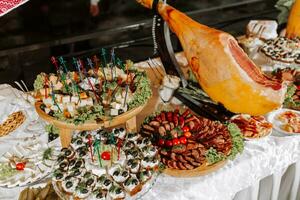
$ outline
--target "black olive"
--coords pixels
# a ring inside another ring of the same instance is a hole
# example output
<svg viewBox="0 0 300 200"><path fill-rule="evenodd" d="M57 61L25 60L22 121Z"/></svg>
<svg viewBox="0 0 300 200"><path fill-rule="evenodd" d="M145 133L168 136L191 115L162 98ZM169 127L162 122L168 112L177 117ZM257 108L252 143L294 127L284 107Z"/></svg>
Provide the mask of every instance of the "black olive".
<svg viewBox="0 0 300 200"><path fill-rule="evenodd" d="M130 165L132 165L134 161L131 159L129 160L128 160L127 164Z"/></svg>
<svg viewBox="0 0 300 200"><path fill-rule="evenodd" d="M69 166L71 167L75 165L76 161L77 160L72 159L74 160L69 161Z"/></svg>
<svg viewBox="0 0 300 200"><path fill-rule="evenodd" d="M122 174L123 177L127 177L128 176L128 172L127 171L123 171Z"/></svg>
<svg viewBox="0 0 300 200"><path fill-rule="evenodd" d="M86 185L89 186L93 184L94 183L94 179L89 179L86 181Z"/></svg>
<svg viewBox="0 0 300 200"><path fill-rule="evenodd" d="M48 141L52 141L56 138L54 138L54 134L53 133L49 133L48 136Z"/></svg>
<svg viewBox="0 0 300 200"><path fill-rule="evenodd" d="M123 109L119 109L118 112L119 116L120 115L124 113L124 110Z"/></svg>
<svg viewBox="0 0 300 200"><path fill-rule="evenodd" d="M58 173L57 175L56 173L56 179L60 180L61 179L63 178L63 174L62 173Z"/></svg>
<svg viewBox="0 0 300 200"><path fill-rule="evenodd" d="M129 138L133 138L134 136L134 134L133 133L129 133L127 137Z"/></svg>
<svg viewBox="0 0 300 200"><path fill-rule="evenodd" d="M92 175L91 172L87 172L84 174L84 178L87 178L91 176Z"/></svg>
<svg viewBox="0 0 300 200"><path fill-rule="evenodd" d="M133 162L131 166L133 168L134 168L139 164L137 162Z"/></svg>
<svg viewBox="0 0 300 200"><path fill-rule="evenodd" d="M106 178L105 176L101 176L99 179L100 182L104 182Z"/></svg>
<svg viewBox="0 0 300 200"><path fill-rule="evenodd" d="M150 158L149 157L145 157L144 160L144 161L149 162L150 160Z"/></svg>
<svg viewBox="0 0 300 200"><path fill-rule="evenodd" d="M115 191L116 194L121 194L122 193L122 189L121 188L117 188Z"/></svg>
<svg viewBox="0 0 300 200"><path fill-rule="evenodd" d="M133 151L131 155L134 157L138 156L138 152L137 151Z"/></svg>
<svg viewBox="0 0 300 200"><path fill-rule="evenodd" d="M65 156L70 156L72 153L72 151L68 149L69 150L67 150L64 152Z"/></svg>
<svg viewBox="0 0 300 200"><path fill-rule="evenodd" d="M133 179L132 182L134 185L138 185L138 180L137 179Z"/></svg>
<svg viewBox="0 0 300 200"><path fill-rule="evenodd" d="M40 107L43 111L45 111L46 105L45 104L41 104Z"/></svg>
<svg viewBox="0 0 300 200"><path fill-rule="evenodd" d="M111 181L108 179L107 178L104 182L104 185L107 186L111 184Z"/></svg>
<svg viewBox="0 0 300 200"><path fill-rule="evenodd" d="M76 162L75 167L78 168L82 166L83 163L84 162L80 160Z"/></svg>
<svg viewBox="0 0 300 200"><path fill-rule="evenodd" d="M116 135L120 134L120 133L119 129L115 129L114 132L114 134L118 134Z"/></svg>
<svg viewBox="0 0 300 200"><path fill-rule="evenodd" d="M127 186L130 185L130 178L129 180L125 182L126 187Z"/></svg>
<svg viewBox="0 0 300 200"><path fill-rule="evenodd" d="M76 171L75 170L73 174L74 176L78 176L82 173L78 170L77 170Z"/></svg>
<svg viewBox="0 0 300 200"><path fill-rule="evenodd" d="M82 157L86 155L86 151L80 151L79 154L80 157Z"/></svg>
<svg viewBox="0 0 300 200"><path fill-rule="evenodd" d="M73 185L74 184L70 181L69 180L66 184L67 189L68 188L71 188Z"/></svg>
<svg viewBox="0 0 300 200"><path fill-rule="evenodd" d="M84 142L80 139L76 141L77 146L78 145L82 145L83 143Z"/></svg>
<svg viewBox="0 0 300 200"><path fill-rule="evenodd" d="M47 114L53 117L54 115L54 111L53 110L49 110L51 111Z"/></svg>
<svg viewBox="0 0 300 200"><path fill-rule="evenodd" d="M58 166L63 169L69 165L65 162L63 162Z"/></svg>
<svg viewBox="0 0 300 200"><path fill-rule="evenodd" d="M118 176L120 173L118 170L113 172L113 176Z"/></svg>
<svg viewBox="0 0 300 200"><path fill-rule="evenodd" d="M80 134L81 137L82 135L82 137L86 135L86 131L82 131Z"/></svg>
<svg viewBox="0 0 300 200"><path fill-rule="evenodd" d="M64 152L69 149L67 148L63 148L62 147L61 152Z"/></svg>
<svg viewBox="0 0 300 200"><path fill-rule="evenodd" d="M60 156L57 158L57 162L62 162L65 158L65 156Z"/></svg>
<svg viewBox="0 0 300 200"><path fill-rule="evenodd" d="M99 192L96 196L97 199L100 199L104 197L104 194L101 192Z"/></svg>
<svg viewBox="0 0 300 200"><path fill-rule="evenodd" d="M124 132L125 129L122 127L119 129L121 132Z"/></svg>
<svg viewBox="0 0 300 200"><path fill-rule="evenodd" d="M72 177L72 175L67 175L69 176L65 177L65 180L70 180Z"/></svg>
<svg viewBox="0 0 300 200"><path fill-rule="evenodd" d="M87 194L88 192L88 190L84 188L85 189L82 189L81 193L83 194Z"/></svg>

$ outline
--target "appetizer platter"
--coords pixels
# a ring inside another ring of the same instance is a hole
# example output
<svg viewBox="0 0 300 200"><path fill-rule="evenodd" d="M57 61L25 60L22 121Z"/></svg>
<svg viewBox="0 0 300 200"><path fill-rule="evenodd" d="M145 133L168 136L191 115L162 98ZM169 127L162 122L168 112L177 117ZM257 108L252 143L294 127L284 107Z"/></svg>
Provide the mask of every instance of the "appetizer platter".
<svg viewBox="0 0 300 200"><path fill-rule="evenodd" d="M0 187L6 187L8 188L25 186L41 180L51 173L53 163L54 163L59 152L59 146L54 142L46 145L40 140L36 138L33 138L15 146L1 156L0 161Z"/></svg>
<svg viewBox="0 0 300 200"><path fill-rule="evenodd" d="M300 112L298 111L287 109L280 109L278 110L273 112L268 115L268 121L270 121L273 125L276 131L277 131L283 135L298 135L300 132Z"/></svg>
<svg viewBox="0 0 300 200"><path fill-rule="evenodd" d="M70 147L62 149L53 167L52 181L57 194L63 199L129 199L140 195L148 191L155 178L159 162L157 149L153 146L148 138L143 138L139 133L127 133L123 127L111 130L83 131L73 135L72 142Z"/></svg>
<svg viewBox="0 0 300 200"><path fill-rule="evenodd" d="M230 121L231 122L237 125L244 137L244 138L249 140L254 139L259 139L267 136L271 134L273 126L270 122L268 122L264 116L252 116L245 114L240 114L232 117Z"/></svg>
<svg viewBox="0 0 300 200"><path fill-rule="evenodd" d="M223 166L228 158L233 160L237 154L242 152L244 147L243 138L237 126L233 124L226 125L219 122L196 116L189 109L181 112L177 109L171 111L163 111L148 117L142 126L141 133L147 137L151 138L151 140L159 149L161 161L167 168L163 172L171 176L184 177L189 177L203 175L216 170Z"/></svg>
<svg viewBox="0 0 300 200"><path fill-rule="evenodd" d="M277 31L278 25L276 21L270 20L252 20L248 23L246 31L246 35L238 38L240 44L247 53L251 59L257 64L262 66L262 70L265 71L270 72L274 70L279 69L291 68L296 69L300 67L300 38L296 36L294 37L278 36Z"/></svg>
<svg viewBox="0 0 300 200"><path fill-rule="evenodd" d="M125 65L120 59L115 58L114 52L112 51L110 62L107 61L105 50L103 48L102 53L101 64L95 55L93 59L87 58L85 63L82 59L73 58L73 66L78 71L69 71L65 60L59 56L59 63L53 56L51 60L57 70L57 74L48 74L42 73L37 76L34 85L35 90L34 95L36 99L35 108L40 117L59 128L63 147L67 147L70 143L72 130L94 130L103 127L111 127L123 124L128 121L135 120L135 116L142 110L152 94L149 80L146 75L146 73L135 68L132 62L127 60Z"/></svg>

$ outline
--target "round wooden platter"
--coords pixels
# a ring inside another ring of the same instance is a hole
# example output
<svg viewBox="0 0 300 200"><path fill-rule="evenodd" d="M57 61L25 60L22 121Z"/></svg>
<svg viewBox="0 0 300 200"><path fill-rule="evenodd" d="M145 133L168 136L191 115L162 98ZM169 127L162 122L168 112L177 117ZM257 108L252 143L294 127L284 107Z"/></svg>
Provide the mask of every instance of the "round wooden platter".
<svg viewBox="0 0 300 200"><path fill-rule="evenodd" d="M162 172L170 176L177 177L192 177L203 176L216 171L224 166L227 162L227 160L223 160L225 161L221 161L212 165L208 165L205 163L200 166L197 168L190 170L181 170L175 169L167 168Z"/></svg>
<svg viewBox="0 0 300 200"><path fill-rule="evenodd" d="M108 128L117 126L122 124L126 124L126 127L127 131L136 131L136 115L140 113L146 105L147 103L141 106L132 109L122 114L117 116L110 119L107 118L102 120L101 122L91 121L78 125L61 121L45 113L40 107L42 103L43 102L37 102L36 101L35 106L36 111L40 117L49 123L50 123L59 128L61 143L62 147L67 147L70 145L72 136L72 132L75 130L86 130L84 131L95 130L101 128Z"/></svg>

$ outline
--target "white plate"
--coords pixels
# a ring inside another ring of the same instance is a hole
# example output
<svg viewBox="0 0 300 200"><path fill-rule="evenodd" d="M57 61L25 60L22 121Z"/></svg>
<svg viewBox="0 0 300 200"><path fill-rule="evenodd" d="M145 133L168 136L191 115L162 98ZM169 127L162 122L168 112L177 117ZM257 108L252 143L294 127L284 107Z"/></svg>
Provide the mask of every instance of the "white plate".
<svg viewBox="0 0 300 200"><path fill-rule="evenodd" d="M267 119L269 122L273 124L273 129L277 131L279 133L284 136L291 136L300 135L299 133L291 133L283 130L281 127L284 123L283 123L275 118L280 114L284 112L289 111L296 113L299 115L300 115L300 112L295 110L287 109L283 109L283 108L274 111L268 114Z"/></svg>
<svg viewBox="0 0 300 200"><path fill-rule="evenodd" d="M273 130L271 128L269 132L269 133L260 137L255 138L253 137L245 137L242 132L241 130L241 134L242 134L244 139L248 141L254 141L262 139L267 137L272 134ZM245 114L238 114L236 115L235 115L230 118L231 120L237 118L239 116L249 117L251 115ZM268 121L266 117L264 117L266 121ZM231 122L231 123L235 124L232 122Z"/></svg>

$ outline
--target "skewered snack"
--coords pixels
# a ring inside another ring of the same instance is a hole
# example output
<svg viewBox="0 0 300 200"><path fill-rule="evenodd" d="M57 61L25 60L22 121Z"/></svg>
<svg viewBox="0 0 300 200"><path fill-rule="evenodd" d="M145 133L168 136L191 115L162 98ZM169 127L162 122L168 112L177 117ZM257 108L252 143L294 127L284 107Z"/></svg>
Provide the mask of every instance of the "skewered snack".
<svg viewBox="0 0 300 200"><path fill-rule="evenodd" d="M26 118L22 111L17 111L19 112L15 112L9 115L7 119L1 124L0 125L0 137L7 135L18 128L26 119Z"/></svg>
<svg viewBox="0 0 300 200"><path fill-rule="evenodd" d="M118 128L111 130L101 130L89 132L83 131L73 135L70 148L63 148L55 164L52 179L59 194L68 199L72 197L76 199L123 199L127 196L133 196L139 193L153 177L158 167L158 157L156 148L152 145L150 140L143 138L137 133L126 133L125 128Z"/></svg>
<svg viewBox="0 0 300 200"><path fill-rule="evenodd" d="M267 121L264 116L252 116L244 114L240 114L233 117L232 117L230 121L238 126L241 131L241 132L245 138L250 139L255 139L264 137L268 135L272 132L272 124Z"/></svg>
<svg viewBox="0 0 300 200"><path fill-rule="evenodd" d="M141 133L151 138L153 143L159 147L159 151L161 158L161 162L167 166L167 168L181 170L192 170L204 165L211 165L226 159L228 157L233 158L243 150L243 140L238 128L235 125L231 124L227 126L219 122L196 116L188 110L181 113L178 109L174 111L163 111L147 118L142 126Z"/></svg>
<svg viewBox="0 0 300 200"><path fill-rule="evenodd" d="M68 71L65 61L60 56L60 69L58 63L55 58L52 58L54 64L57 68L57 74L48 74L42 73L38 75L34 84L36 100L42 102L40 107L45 113L62 121L77 124L82 124L88 121L99 121L120 115L132 109L145 104L151 96L151 92L150 83L144 71L140 71L136 69L131 61L127 61L125 66L121 61L117 62L112 57L112 62L108 63L104 62L99 66L98 62L92 62L89 58L87 63L89 69L84 68L85 63L81 60L73 59L74 65L78 70L76 71Z"/></svg>
<svg viewBox="0 0 300 200"><path fill-rule="evenodd" d="M172 30L178 37L181 42L183 48L187 59L199 83L205 92L210 96L213 101L223 104L229 111L236 113L245 113L253 115L262 115L280 107L284 99L286 89L280 81L271 79L264 74L248 57L238 45L235 39L227 33L205 26L194 21L184 14L167 4L159 2L156 9ZM154 0L137 0L146 7L151 8Z"/></svg>

